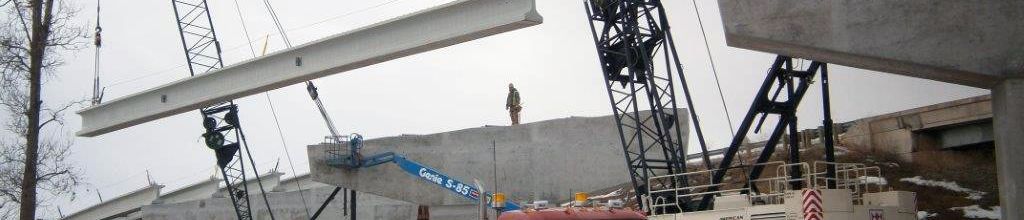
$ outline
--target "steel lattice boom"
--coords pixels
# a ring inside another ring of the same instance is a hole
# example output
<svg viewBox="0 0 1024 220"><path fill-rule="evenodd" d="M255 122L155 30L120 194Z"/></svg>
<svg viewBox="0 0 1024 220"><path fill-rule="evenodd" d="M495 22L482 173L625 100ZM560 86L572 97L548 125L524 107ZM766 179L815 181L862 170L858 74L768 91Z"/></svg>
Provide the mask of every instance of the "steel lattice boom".
<svg viewBox="0 0 1024 220"><path fill-rule="evenodd" d="M674 44L665 11L659 0L588 0L585 5L608 93L616 121L638 203L648 212L665 214L709 209L714 197L721 193L719 189L725 176L732 169L749 167L732 165L741 144L759 116L755 130L759 130L768 115L777 117L772 133L755 164L762 164L770 159L781 136L788 129L791 139L796 139L796 109L815 76L820 72L823 78L827 76L826 64L814 61L805 69L794 63L793 58L780 55L776 60L718 167L712 167L707 148L686 81ZM698 140L704 165L707 170L693 172L708 175L708 179L686 179L689 175L685 161L684 139L678 127L673 80L678 77ZM826 131L832 128L828 105L826 83L823 87L824 98ZM800 162L799 145L790 141L790 163ZM764 167L759 165L750 167L748 179L759 178ZM826 161L834 161L831 139L826 139ZM799 170L792 170L793 179L800 179ZM834 168L829 167L826 177L834 177ZM643 106L649 107L650 114L641 113ZM802 188L798 182L793 182L791 188ZM756 193L757 185L750 185L749 189Z"/></svg>
<svg viewBox="0 0 1024 220"><path fill-rule="evenodd" d="M738 130L711 180L712 187L707 189L698 209L703 210L710 209L714 193L720 188L719 183L721 183L729 170L735 168L732 163L744 139L751 129L760 130L768 116L775 116L774 124L768 139L765 143L760 155L754 164L761 164L769 160L782 136L788 128L791 139L795 139L797 121L796 112L798 107L813 81L814 77L820 73L823 77L827 75L827 64L813 60L804 70L801 65L795 64L793 58L779 55L776 59L763 82ZM796 141L790 141L790 163L799 162L799 147ZM764 167L763 165L753 165L748 174L748 179L756 179L760 177ZM830 139L826 139L826 161L834 162L834 155ZM826 112L825 127L831 129L831 119ZM834 176L834 167L830 166L827 170L829 179ZM792 179L800 179L799 172L794 169ZM802 187L798 182L794 182L792 188L797 189ZM756 185L750 185L751 190L757 191ZM827 113L828 100L825 99ZM830 188L835 183L829 182Z"/></svg>
<svg viewBox="0 0 1024 220"><path fill-rule="evenodd" d="M626 161L638 201L644 201L644 196L659 189L684 187L687 183L685 179L677 178L662 179L656 182L649 182L650 177L686 172L684 138L679 124L673 82L677 73L682 77L680 64L672 43L666 19L660 1L652 0L593 0L585 3L608 94L626 157ZM690 198L679 198L675 193L654 193L647 199L666 201L675 204L686 204ZM658 59L664 59L664 64L656 65ZM669 212L678 212L683 210L665 210ZM650 110L643 114L642 110Z"/></svg>
<svg viewBox="0 0 1024 220"><path fill-rule="evenodd" d="M199 109L206 132L202 135L208 148L214 150L219 167L238 219L243 220L253 219L246 178L246 168L243 155L243 150L247 155L248 149L238 116L238 106L231 101L227 101ZM220 45L216 37L206 0L172 0L181 39L191 76L201 75L223 67ZM253 172L257 174L250 154L249 160L253 166ZM267 202L268 211L270 211L269 202ZM256 180L260 182L258 174ZM259 184L262 192L262 183Z"/></svg>

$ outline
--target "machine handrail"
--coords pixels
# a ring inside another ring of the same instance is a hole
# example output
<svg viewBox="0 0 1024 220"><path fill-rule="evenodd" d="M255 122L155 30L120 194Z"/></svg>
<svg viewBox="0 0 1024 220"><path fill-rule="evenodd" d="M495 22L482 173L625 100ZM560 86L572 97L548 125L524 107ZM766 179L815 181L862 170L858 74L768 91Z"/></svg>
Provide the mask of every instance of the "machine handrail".
<svg viewBox="0 0 1024 220"><path fill-rule="evenodd" d="M781 204L784 200L786 192L790 190L797 190L792 183L799 182L803 188L814 189L828 188L826 182L831 181L836 181L835 189L849 189L855 203L863 203L863 195L866 193L881 192L885 191L880 167L857 163L849 163L816 161L812 163L803 162L799 163L785 163L781 161L768 162L727 168L693 171L684 173L672 174L650 177L649 182L671 178L678 180L699 181L707 181L707 183L673 188L664 188L648 185L647 197L652 208L678 206L676 202L663 201L665 198L656 198L653 194L675 193L676 198L690 198L712 194L749 193L748 201L753 205L756 201L762 204ZM727 172L737 168L750 167L753 166L775 166L775 175L756 179L746 179L747 186L722 189L728 182L711 183L711 177L719 172ZM826 173L829 166L835 166L835 177L827 177ZM752 186L768 186L759 192L753 193ZM793 178L793 171L800 172L799 178ZM711 191L702 191L710 188L719 188L719 190Z"/></svg>
<svg viewBox="0 0 1024 220"><path fill-rule="evenodd" d="M779 161L773 161L764 163L752 164L744 166L739 166L722 169L715 169L694 171L683 173L663 175L648 178L650 182L670 178L684 179L689 180L706 179L707 183L698 185L692 185L681 187L662 189L655 189L655 187L648 185L647 198L655 198L651 194L671 192L675 193L677 198L683 198L707 195L712 194L720 194L750 192L752 185L759 183L766 182L770 185L768 193L764 193L751 196L751 198L778 197L773 200L780 201L785 190L790 188L788 183L795 181L803 182L805 186L811 186L813 182L812 176L809 175L810 165L806 163L796 163L790 164ZM724 186L728 184L723 182L716 183L712 183L712 176L718 172L727 172L734 169L756 166L770 166L775 165L777 169L776 176L756 179L746 181L746 186L737 188L723 189L719 186ZM801 178L790 178L790 167L796 167L800 168ZM661 201L652 201L651 207L662 207L672 205L676 203L658 203ZM720 189L713 191L699 191L703 189L716 188Z"/></svg>
<svg viewBox="0 0 1024 220"><path fill-rule="evenodd" d="M813 165L814 172L811 174L816 184L823 182L834 181L836 189L849 189L855 204L863 204L863 196L865 193L884 192L885 190L883 183L885 177L882 176L880 167L874 166L866 166L865 164L816 161ZM830 165L835 167L835 177L827 177L827 170Z"/></svg>

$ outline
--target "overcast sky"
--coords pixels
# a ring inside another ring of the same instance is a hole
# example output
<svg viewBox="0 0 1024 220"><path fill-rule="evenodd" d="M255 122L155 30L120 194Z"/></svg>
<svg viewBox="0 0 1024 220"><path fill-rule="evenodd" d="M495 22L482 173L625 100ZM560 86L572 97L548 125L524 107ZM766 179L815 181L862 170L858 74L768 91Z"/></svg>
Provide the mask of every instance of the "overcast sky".
<svg viewBox="0 0 1024 220"><path fill-rule="evenodd" d="M322 98L342 133L358 132L369 138L409 134L426 134L487 125L505 125L509 119L503 107L508 83L516 83L524 102L523 119L524 123L573 116L602 116L611 112L581 1L539 0L537 9L544 17L543 24L315 80ZM198 137L202 131L197 113L185 113L93 138L74 138L73 161L83 170L89 184L79 189L76 201L56 201L66 214L98 203L97 188L106 200L146 185L146 170L167 192L214 175L214 157ZM101 66L102 83L107 87L107 101L188 76L170 1L104 0L102 4L103 44ZM279 117L286 151L264 94L238 99L244 129L261 173L272 169L280 158L280 170L293 176L286 154L291 156L297 173L307 173L306 145L319 143L328 132L302 85L293 85L268 93ZM831 71L834 119L838 122L989 93L985 90L833 65ZM296 45L443 3L448 0L378 0L356 1L318 0L272 1L291 40ZM709 143L719 148L731 139L691 1L666 1L677 45ZM703 0L698 3L731 117L738 124L775 55L726 46L716 2ZM67 63L43 89L47 103L90 97L94 61L93 48L66 55ZM209 1L215 26L223 48L226 65L252 57L233 1ZM261 1L241 1L240 8L258 52L264 37L269 35L269 52L284 49ZM801 107L801 128L820 126L820 89L814 85ZM78 1L81 23L92 26L95 16L95 1ZM80 117L69 113L65 132L69 135L80 128Z"/></svg>

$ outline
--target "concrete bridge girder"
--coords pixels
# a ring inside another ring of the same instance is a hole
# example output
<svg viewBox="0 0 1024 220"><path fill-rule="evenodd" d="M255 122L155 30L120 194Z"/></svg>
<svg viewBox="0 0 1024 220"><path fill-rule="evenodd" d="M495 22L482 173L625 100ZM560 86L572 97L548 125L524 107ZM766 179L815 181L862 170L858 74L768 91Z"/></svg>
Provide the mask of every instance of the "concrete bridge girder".
<svg viewBox="0 0 1024 220"><path fill-rule="evenodd" d="M983 2L963 1L897 0L869 1L846 0L828 1L800 0L774 0L764 1L718 0L727 41L729 46L822 61L830 63L982 88L993 88L1001 79L1024 77L1024 31L1024 12L1024 1L987 1Z"/></svg>
<svg viewBox="0 0 1024 220"><path fill-rule="evenodd" d="M82 128L75 135L91 137L162 118L198 109L207 106L299 83L318 78L388 61L399 58L540 24L544 19L536 12L535 0L460 0L322 39L219 69L209 73L181 80L84 109L78 112L82 119Z"/></svg>

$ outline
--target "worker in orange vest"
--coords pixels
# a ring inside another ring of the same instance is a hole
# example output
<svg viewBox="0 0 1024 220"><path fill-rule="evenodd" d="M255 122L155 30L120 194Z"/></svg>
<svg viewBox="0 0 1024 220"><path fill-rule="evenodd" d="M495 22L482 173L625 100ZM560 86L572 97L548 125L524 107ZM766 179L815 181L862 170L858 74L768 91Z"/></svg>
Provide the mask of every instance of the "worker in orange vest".
<svg viewBox="0 0 1024 220"><path fill-rule="evenodd" d="M520 99L519 93L511 82L509 85L509 92L507 98L506 105L506 109L509 110L512 125L519 125L520 112L522 108L521 104Z"/></svg>

